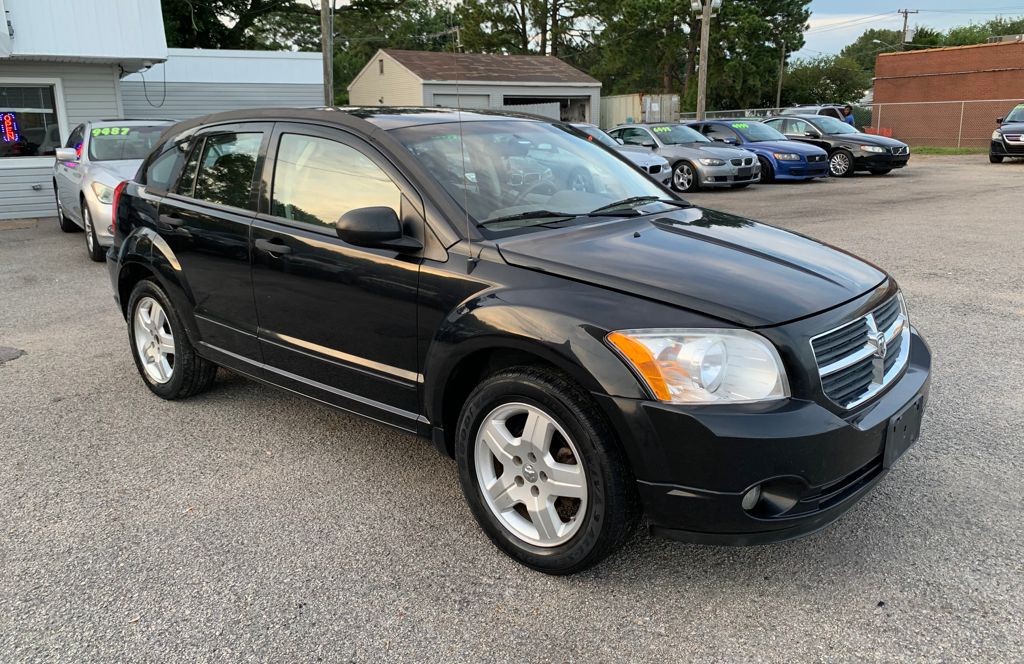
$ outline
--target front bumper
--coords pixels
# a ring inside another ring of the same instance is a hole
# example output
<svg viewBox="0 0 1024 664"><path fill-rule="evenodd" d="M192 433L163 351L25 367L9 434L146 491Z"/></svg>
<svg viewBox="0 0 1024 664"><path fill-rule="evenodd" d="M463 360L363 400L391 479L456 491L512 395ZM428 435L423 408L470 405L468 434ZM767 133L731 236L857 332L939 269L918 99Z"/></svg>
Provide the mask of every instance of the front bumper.
<svg viewBox="0 0 1024 664"><path fill-rule="evenodd" d="M736 166L729 163L722 166L713 166L697 165L696 170L699 186L704 187L726 187L738 184L756 183L760 177L760 165L758 160L754 159L752 164L748 166Z"/></svg>
<svg viewBox="0 0 1024 664"><path fill-rule="evenodd" d="M112 206L108 203L102 203L90 189L84 193L85 202L89 207L92 218L98 244L103 247L110 247L113 243L112 212Z"/></svg>
<svg viewBox="0 0 1024 664"><path fill-rule="evenodd" d="M890 153L871 153L856 151L854 154L854 168L857 170L865 170L896 169L904 167L908 164L910 157L909 151L906 155L894 155Z"/></svg>
<svg viewBox="0 0 1024 664"><path fill-rule="evenodd" d="M827 159L820 162L808 162L804 161L790 162L778 160L776 168L775 179L780 180L801 180L825 177L829 177L829 167Z"/></svg>
<svg viewBox="0 0 1024 664"><path fill-rule="evenodd" d="M862 498L888 472L885 451L890 420L910 406L924 408L930 384L931 353L924 341L914 331L908 365L904 375L873 402L842 416L812 401L792 399L766 404L690 407L624 399L611 399L635 431L637 444L654 446L662 457L658 477L638 479L638 489L654 533L694 543L741 545L773 542L799 537L829 525ZM779 514L756 505L744 508L744 496L755 486L782 488L795 503Z"/></svg>
<svg viewBox="0 0 1024 664"><path fill-rule="evenodd" d="M1011 157L1024 157L1024 141L1020 142L1012 142L1001 140L997 141L993 140L990 145L990 155L994 156Z"/></svg>

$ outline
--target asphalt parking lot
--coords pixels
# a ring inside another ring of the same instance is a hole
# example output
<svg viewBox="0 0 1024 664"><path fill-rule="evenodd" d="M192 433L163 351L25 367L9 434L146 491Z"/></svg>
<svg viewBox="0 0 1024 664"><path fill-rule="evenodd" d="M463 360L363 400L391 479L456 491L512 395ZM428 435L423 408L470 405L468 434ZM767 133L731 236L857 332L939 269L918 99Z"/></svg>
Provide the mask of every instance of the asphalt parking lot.
<svg viewBox="0 0 1024 664"><path fill-rule="evenodd" d="M7 661L864 661L929 660L1019 661L1024 658L1024 315L1024 162L995 166L980 156L917 158L893 175L693 194L696 203L775 223L835 244L889 269L905 290L913 320L936 354L932 393L921 440L866 499L832 527L800 541L743 549L683 545L639 534L618 557L573 578L549 578L521 567L495 549L473 521L460 493L454 464L420 440L222 372L213 390L188 402L165 403L146 391L129 356L124 323L114 307L105 268L87 260L82 234L63 235L54 221L0 225L0 344L26 353L0 355L0 659Z"/></svg>

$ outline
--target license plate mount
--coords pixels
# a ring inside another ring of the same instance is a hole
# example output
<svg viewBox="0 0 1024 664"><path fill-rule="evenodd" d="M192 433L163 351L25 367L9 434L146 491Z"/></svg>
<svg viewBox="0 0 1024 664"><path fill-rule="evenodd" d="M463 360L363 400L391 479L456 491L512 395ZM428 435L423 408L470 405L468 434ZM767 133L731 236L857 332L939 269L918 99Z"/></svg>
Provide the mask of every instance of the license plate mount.
<svg viewBox="0 0 1024 664"><path fill-rule="evenodd" d="M923 397L919 396L895 415L889 419L886 435L883 459L883 467L888 469L919 439L924 403Z"/></svg>
<svg viewBox="0 0 1024 664"><path fill-rule="evenodd" d="M752 173L752 167L742 167L738 169L738 177L750 177Z"/></svg>

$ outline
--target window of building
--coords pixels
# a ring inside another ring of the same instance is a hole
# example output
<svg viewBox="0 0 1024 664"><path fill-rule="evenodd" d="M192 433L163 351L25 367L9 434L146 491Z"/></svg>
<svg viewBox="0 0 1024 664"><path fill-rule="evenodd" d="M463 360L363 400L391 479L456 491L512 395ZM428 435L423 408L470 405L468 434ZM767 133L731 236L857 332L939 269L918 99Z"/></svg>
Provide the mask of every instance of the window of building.
<svg viewBox="0 0 1024 664"><path fill-rule="evenodd" d="M294 134L285 134L281 138L275 166L272 201L272 214L286 219L327 226L332 226L349 210L373 206L388 206L400 214L401 192L392 180L366 156L354 148L332 140Z"/></svg>
<svg viewBox="0 0 1024 664"><path fill-rule="evenodd" d="M216 134L208 136L203 147L194 189L194 198L213 203L241 208L250 208L252 183L263 134L256 132L250 133L232 133Z"/></svg>
<svg viewBox="0 0 1024 664"><path fill-rule="evenodd" d="M0 158L52 156L61 144L60 132L55 94L53 85L1 83L0 88Z"/></svg>
<svg viewBox="0 0 1024 664"><path fill-rule="evenodd" d="M379 67L379 74L384 74L384 63L383 59L379 59L378 63Z"/></svg>

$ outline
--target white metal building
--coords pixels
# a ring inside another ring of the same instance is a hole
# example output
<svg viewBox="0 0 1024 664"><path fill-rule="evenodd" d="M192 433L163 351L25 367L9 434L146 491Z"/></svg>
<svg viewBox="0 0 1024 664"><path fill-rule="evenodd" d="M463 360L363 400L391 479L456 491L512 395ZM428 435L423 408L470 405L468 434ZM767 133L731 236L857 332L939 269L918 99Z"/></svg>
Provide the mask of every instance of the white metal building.
<svg viewBox="0 0 1024 664"><path fill-rule="evenodd" d="M322 62L320 53L190 49L169 48L167 61L142 72L127 75L120 83L125 117L144 119L158 118L183 119L215 112L246 108L278 106L299 107L322 106L324 102Z"/></svg>
<svg viewBox="0 0 1024 664"><path fill-rule="evenodd" d="M88 119L123 117L123 107L119 84L120 75L166 59L167 51L159 0L88 0L0 0L0 15L7 19L0 23L0 143L0 219L47 215L55 213L52 179L53 153L67 138L71 128Z"/></svg>
<svg viewBox="0 0 1024 664"><path fill-rule="evenodd" d="M553 108L558 118L566 121L598 123L599 119L601 82L557 58L549 56L451 53L380 49L348 86L351 104L375 106L447 106L469 108L519 108L533 112L547 108Z"/></svg>

